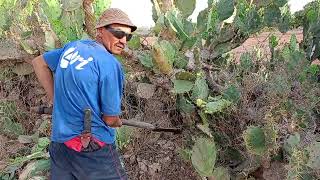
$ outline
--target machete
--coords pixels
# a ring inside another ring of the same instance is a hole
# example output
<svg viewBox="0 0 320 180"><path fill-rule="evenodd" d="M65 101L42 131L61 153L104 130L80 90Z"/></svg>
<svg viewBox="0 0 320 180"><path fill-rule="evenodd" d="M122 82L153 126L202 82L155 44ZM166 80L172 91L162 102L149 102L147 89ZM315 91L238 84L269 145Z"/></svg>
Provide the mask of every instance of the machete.
<svg viewBox="0 0 320 180"><path fill-rule="evenodd" d="M169 128L159 127L156 125L155 125L145 122L135 120L131 120L121 119L123 125L129 126L146 129L157 132L171 132L175 134L178 134L182 132L182 129L180 128ZM39 114L52 114L52 107L46 107L41 106L33 108L33 112L34 111Z"/></svg>

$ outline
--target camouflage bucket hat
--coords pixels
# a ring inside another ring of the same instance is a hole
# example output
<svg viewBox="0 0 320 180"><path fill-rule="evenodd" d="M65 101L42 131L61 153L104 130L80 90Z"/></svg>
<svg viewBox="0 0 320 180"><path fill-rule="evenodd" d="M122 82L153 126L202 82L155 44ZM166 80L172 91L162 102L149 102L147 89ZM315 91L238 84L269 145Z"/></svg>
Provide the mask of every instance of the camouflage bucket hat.
<svg viewBox="0 0 320 180"><path fill-rule="evenodd" d="M132 32L136 30L137 28L131 21L126 13L125 13L121 10L117 8L110 8L103 12L103 13L100 17L95 28L98 28L106 26L112 24L119 24L126 25L130 27Z"/></svg>

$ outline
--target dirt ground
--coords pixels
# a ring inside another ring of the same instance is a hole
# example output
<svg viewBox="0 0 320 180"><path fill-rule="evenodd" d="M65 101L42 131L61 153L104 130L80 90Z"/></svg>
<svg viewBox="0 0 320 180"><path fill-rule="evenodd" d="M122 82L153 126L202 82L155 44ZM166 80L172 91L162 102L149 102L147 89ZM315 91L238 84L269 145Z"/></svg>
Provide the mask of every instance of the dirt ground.
<svg viewBox="0 0 320 180"><path fill-rule="evenodd" d="M198 175L195 173L193 168L191 164L185 161L179 156L178 151L182 147L178 143L183 138L182 135L174 135L161 133L143 132L139 131L139 138L135 138L135 140L124 150L123 155L125 165L128 175L131 179L148 180L160 180L164 179L173 180L180 180L190 179L194 180L199 179Z"/></svg>
<svg viewBox="0 0 320 180"><path fill-rule="evenodd" d="M282 48L285 44L289 42L292 35L296 36L298 42L301 42L303 38L302 29L297 29L286 32L287 33L282 33L278 31L272 32L263 32L259 34L255 35L253 35L248 39L240 46L232 50L231 52L235 57L236 60L240 60L239 59L241 55L242 54L246 52L250 52L257 49L260 49L263 54L266 55L270 55L269 42L269 38L272 34L279 38L279 43L277 47L278 48Z"/></svg>

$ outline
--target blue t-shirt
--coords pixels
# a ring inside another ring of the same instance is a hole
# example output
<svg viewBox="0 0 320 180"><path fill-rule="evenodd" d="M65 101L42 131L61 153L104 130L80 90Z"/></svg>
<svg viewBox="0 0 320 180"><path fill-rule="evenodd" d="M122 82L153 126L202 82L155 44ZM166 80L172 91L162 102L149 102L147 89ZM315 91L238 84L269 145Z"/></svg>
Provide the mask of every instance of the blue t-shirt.
<svg viewBox="0 0 320 180"><path fill-rule="evenodd" d="M81 40L67 44L62 48L46 52L43 56L50 69L54 72L54 102L52 124L52 131L51 140L56 142L63 143L81 134L83 130L84 109L90 108L92 112L92 133L94 137L108 144L114 143L115 139L115 129L108 126L102 119L102 114L110 116L116 116L121 114L121 99L123 91L123 85L124 77L122 67L115 57L106 50L104 46L92 40Z"/></svg>

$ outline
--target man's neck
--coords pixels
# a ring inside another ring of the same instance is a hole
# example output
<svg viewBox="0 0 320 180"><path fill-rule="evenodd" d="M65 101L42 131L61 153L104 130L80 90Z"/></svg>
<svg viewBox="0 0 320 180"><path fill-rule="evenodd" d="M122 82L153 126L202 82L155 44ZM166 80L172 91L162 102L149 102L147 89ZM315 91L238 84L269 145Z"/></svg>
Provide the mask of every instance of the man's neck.
<svg viewBox="0 0 320 180"><path fill-rule="evenodd" d="M107 49L103 44L101 38L97 37L96 36L96 41L102 46L111 54L113 53Z"/></svg>

